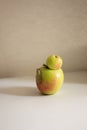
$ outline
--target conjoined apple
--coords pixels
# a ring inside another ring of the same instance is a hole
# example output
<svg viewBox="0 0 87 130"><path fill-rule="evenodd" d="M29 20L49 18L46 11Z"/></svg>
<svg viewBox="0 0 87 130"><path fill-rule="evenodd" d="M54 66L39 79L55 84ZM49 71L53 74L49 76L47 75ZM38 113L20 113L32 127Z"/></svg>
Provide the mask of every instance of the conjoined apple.
<svg viewBox="0 0 87 130"><path fill-rule="evenodd" d="M37 69L36 72L36 81L37 87L42 94L55 94L62 86L64 79L64 74L61 68L62 64L62 58L59 57L61 56L52 55L48 57L46 61L46 64L42 66L43 67Z"/></svg>

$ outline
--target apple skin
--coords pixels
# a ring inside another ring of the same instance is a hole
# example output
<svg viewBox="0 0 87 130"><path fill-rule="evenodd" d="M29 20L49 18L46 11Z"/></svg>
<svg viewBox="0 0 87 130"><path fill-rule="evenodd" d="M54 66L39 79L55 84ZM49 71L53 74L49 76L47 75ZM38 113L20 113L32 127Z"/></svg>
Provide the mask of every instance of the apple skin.
<svg viewBox="0 0 87 130"><path fill-rule="evenodd" d="M49 69L58 69L62 67L63 62L61 57L59 56L57 56L53 54L54 55L50 55L46 60L46 65L47 65Z"/></svg>
<svg viewBox="0 0 87 130"><path fill-rule="evenodd" d="M64 80L64 76L63 72L61 68L59 69L53 70L46 67L42 67L38 69L37 68L36 75L36 81L37 87L42 94L55 94L62 86Z"/></svg>

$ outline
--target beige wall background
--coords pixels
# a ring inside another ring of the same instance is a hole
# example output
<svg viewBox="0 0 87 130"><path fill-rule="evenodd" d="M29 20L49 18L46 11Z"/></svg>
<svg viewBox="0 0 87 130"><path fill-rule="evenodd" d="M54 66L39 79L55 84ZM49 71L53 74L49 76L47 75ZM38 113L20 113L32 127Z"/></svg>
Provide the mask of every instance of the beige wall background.
<svg viewBox="0 0 87 130"><path fill-rule="evenodd" d="M54 53L54 54L62 56L64 62L63 69L65 71L71 71L86 70L87 68L87 0L0 0L0 77L16 76L31 75L35 75L36 68L40 67L44 62L45 64L45 58L46 60L47 56Z"/></svg>

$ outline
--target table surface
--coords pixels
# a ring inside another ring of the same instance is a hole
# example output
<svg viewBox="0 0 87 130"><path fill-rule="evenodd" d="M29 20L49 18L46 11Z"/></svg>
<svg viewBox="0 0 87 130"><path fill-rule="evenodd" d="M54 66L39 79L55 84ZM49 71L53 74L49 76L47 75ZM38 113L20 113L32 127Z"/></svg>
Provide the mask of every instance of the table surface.
<svg viewBox="0 0 87 130"><path fill-rule="evenodd" d="M35 81L34 79L30 77L12 78L8 78L0 79L0 130L59 130L87 130L87 73L86 71L84 72L79 72L65 73L65 80L64 84L62 88L59 92L54 95L46 96L40 94L36 87Z"/></svg>

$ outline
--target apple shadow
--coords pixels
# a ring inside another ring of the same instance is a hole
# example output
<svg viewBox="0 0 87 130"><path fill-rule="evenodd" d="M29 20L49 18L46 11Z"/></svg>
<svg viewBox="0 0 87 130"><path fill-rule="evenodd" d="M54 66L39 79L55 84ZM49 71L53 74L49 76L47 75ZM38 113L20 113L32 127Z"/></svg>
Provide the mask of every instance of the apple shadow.
<svg viewBox="0 0 87 130"><path fill-rule="evenodd" d="M40 92L36 89L38 88L32 87L28 86L30 87L15 87L11 86L13 87L6 87L2 88L4 87L0 88L0 93L3 94L11 95L20 96L41 96Z"/></svg>

